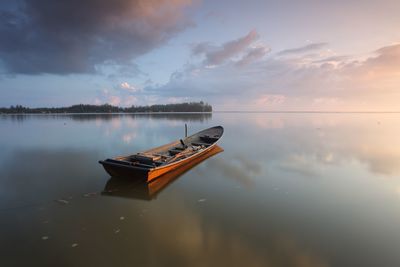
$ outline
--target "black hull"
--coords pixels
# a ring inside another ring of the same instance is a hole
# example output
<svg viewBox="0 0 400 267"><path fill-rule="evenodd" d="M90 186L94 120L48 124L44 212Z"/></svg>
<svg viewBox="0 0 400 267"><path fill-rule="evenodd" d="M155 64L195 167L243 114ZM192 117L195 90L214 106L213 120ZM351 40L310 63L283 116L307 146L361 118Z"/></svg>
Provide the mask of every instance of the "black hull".
<svg viewBox="0 0 400 267"><path fill-rule="evenodd" d="M148 175L149 169L132 166L121 164L114 162L112 162L113 160L108 159L104 161L99 161L100 164L102 164L107 173L112 177L117 177L121 178L130 177L134 177L134 178L146 180Z"/></svg>

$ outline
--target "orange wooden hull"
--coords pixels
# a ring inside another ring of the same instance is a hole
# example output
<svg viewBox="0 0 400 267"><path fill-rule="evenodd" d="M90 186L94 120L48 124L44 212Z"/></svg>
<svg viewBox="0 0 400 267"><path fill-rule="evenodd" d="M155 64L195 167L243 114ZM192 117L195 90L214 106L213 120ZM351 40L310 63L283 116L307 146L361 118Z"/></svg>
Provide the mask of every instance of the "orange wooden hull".
<svg viewBox="0 0 400 267"><path fill-rule="evenodd" d="M149 182L153 180L166 173L181 167L200 157L201 157L206 154L213 149L216 145L217 144L212 144L214 145L210 146L202 151L193 155L194 156L188 157L186 158L168 165L152 169L148 172L147 177L147 182Z"/></svg>

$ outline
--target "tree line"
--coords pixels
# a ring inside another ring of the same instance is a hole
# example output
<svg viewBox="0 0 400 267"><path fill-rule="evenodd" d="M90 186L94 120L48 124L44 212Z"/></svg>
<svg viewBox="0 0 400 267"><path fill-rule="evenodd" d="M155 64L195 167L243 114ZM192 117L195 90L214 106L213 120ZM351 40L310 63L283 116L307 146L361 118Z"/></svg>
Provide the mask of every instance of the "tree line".
<svg viewBox="0 0 400 267"><path fill-rule="evenodd" d="M32 108L21 106L22 105L11 106L8 108L0 108L0 113L11 114L38 113L133 113L170 112L212 112L212 106L207 103L201 102L192 102L172 104L161 104L146 106L141 106L121 107L113 106L108 104L100 105L80 104L67 107L36 108Z"/></svg>

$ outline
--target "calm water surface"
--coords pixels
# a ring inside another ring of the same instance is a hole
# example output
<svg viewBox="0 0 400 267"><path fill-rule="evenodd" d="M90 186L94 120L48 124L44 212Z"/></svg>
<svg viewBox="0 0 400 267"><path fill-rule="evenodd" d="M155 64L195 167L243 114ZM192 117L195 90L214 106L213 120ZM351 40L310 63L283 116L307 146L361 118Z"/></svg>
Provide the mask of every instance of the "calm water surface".
<svg viewBox="0 0 400 267"><path fill-rule="evenodd" d="M205 115L148 115L0 116L0 252L1 266L400 266L400 114L259 114L216 113ZM182 137L186 122L191 133L215 125L224 125L225 132L220 145L225 151L211 157L185 173L155 195L146 199L144 190L127 184L124 194L101 194L107 186L115 182L104 171L98 160L113 156L127 154L153 147Z"/></svg>

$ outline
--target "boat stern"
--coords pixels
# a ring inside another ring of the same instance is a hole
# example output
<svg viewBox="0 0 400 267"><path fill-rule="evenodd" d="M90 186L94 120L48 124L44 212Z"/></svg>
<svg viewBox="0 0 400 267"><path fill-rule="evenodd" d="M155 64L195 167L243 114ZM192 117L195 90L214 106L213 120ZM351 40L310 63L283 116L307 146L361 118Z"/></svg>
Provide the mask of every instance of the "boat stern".
<svg viewBox="0 0 400 267"><path fill-rule="evenodd" d="M150 168L146 168L135 166L125 163L124 162L111 159L107 159L103 161L99 161L99 163L103 166L106 171L111 177L128 178L135 178L147 180L147 178L148 174L151 169Z"/></svg>

